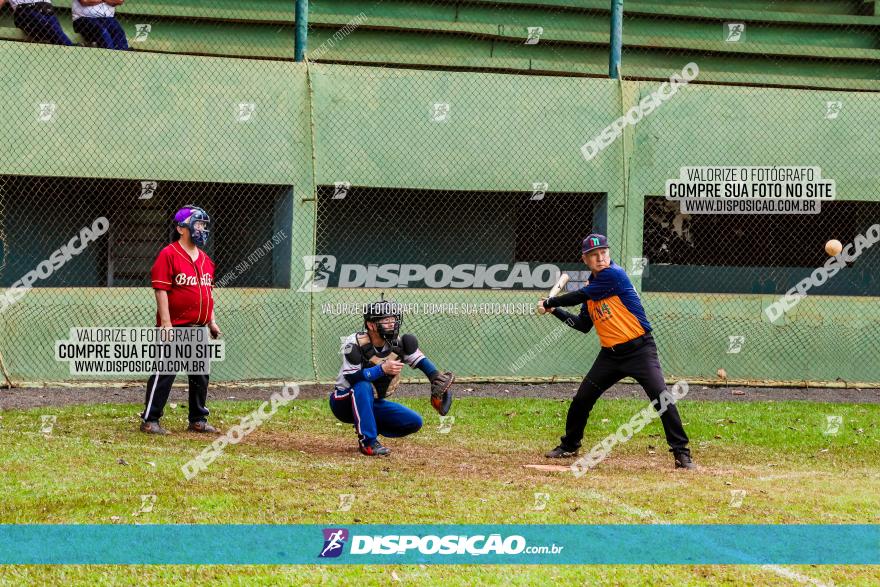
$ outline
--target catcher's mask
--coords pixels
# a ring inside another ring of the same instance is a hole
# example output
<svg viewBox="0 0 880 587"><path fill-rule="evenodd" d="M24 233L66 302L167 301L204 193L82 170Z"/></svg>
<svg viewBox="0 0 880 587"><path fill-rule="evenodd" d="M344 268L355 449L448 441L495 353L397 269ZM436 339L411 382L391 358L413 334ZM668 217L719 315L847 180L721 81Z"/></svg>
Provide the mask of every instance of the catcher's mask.
<svg viewBox="0 0 880 587"><path fill-rule="evenodd" d="M365 309L364 314L364 329L367 330L367 323L372 322L376 324L377 331L382 338L387 341L391 341L398 337L402 323L402 314L399 305L395 302L386 300L382 300L368 304ZM393 325L382 324L383 318L394 317Z"/></svg>
<svg viewBox="0 0 880 587"><path fill-rule="evenodd" d="M174 219L176 226L187 228L194 243L199 246L203 246L207 243L209 232L208 227L211 221L209 215L202 208L192 205L186 205L176 212ZM200 227L196 227L196 223L202 223Z"/></svg>

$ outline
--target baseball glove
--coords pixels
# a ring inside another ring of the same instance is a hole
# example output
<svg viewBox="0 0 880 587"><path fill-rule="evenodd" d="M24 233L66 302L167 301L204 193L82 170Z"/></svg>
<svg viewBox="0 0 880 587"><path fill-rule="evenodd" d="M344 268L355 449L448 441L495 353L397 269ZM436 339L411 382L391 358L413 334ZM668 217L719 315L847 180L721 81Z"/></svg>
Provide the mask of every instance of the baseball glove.
<svg viewBox="0 0 880 587"><path fill-rule="evenodd" d="M431 387L431 403L434 409L442 416L447 415L451 407L453 396L450 388L455 379L454 373L448 371L444 372L437 371L430 377Z"/></svg>

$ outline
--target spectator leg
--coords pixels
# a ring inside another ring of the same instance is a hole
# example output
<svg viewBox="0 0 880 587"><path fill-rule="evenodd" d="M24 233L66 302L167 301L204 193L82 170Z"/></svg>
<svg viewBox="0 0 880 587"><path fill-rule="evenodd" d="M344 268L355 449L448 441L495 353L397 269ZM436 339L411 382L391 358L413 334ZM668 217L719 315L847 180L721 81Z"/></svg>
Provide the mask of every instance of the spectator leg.
<svg viewBox="0 0 880 587"><path fill-rule="evenodd" d="M113 41L113 48L117 50L128 50L130 49L124 29L115 18L106 18L106 29L109 33Z"/></svg>
<svg viewBox="0 0 880 587"><path fill-rule="evenodd" d="M74 30L85 38L89 43L95 43L99 48L114 49L114 42L111 35L102 22L107 19L95 18L79 18L73 24Z"/></svg>
<svg viewBox="0 0 880 587"><path fill-rule="evenodd" d="M25 5L16 9L14 16L14 20L15 26L22 30L34 41L60 45L71 46L73 45L72 41L67 37L58 20L54 15L45 15Z"/></svg>

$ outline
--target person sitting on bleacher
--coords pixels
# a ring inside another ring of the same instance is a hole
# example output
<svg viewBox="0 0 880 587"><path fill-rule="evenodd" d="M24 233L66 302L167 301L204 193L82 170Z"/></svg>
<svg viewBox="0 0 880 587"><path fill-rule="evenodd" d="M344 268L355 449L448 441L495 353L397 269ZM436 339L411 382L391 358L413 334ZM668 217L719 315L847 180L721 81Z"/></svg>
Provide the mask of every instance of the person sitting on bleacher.
<svg viewBox="0 0 880 587"><path fill-rule="evenodd" d="M23 31L34 41L53 44L71 46L72 42L63 30L55 14L50 0L9 0L13 13L13 18L15 26ZM0 0L0 8L6 1Z"/></svg>
<svg viewBox="0 0 880 587"><path fill-rule="evenodd" d="M72 0L73 29L78 33L88 42L95 43L99 48L122 50L128 50L129 48L124 30L115 18L115 7L122 4L124 0Z"/></svg>

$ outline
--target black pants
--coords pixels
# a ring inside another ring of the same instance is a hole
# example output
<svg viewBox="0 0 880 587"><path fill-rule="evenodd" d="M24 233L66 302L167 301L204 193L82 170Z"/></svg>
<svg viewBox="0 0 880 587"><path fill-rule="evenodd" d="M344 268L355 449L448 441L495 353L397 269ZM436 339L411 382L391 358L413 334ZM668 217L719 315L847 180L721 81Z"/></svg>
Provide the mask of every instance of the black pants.
<svg viewBox="0 0 880 587"><path fill-rule="evenodd" d="M145 402L145 409L141 416L144 421L157 422L162 417L176 374L153 374L149 379L147 384ZM206 406L209 378L208 374L188 374L189 394L188 406L190 423L206 421L209 411ZM192 328L205 328L200 325L186 325Z"/></svg>
<svg viewBox="0 0 880 587"><path fill-rule="evenodd" d="M602 348L593 365L581 384L569 408L566 423L566 433L561 439L561 445L568 450L575 450L580 448L589 414L597 400L604 392L621 379L627 376L634 378L643 388L651 400L657 400L666 388L657 352L656 344L649 333L640 345L633 349L622 352L616 352L610 349ZM665 411L660 417L668 444L672 452L689 454L688 440L675 404L670 403ZM659 403L654 406L659 408Z"/></svg>
<svg viewBox="0 0 880 587"><path fill-rule="evenodd" d="M145 409L142 415L142 420L157 422L162 416L176 375L170 374L154 375L148 379L146 392ZM188 375L189 391L189 423L206 421L209 411L206 406L209 375Z"/></svg>

